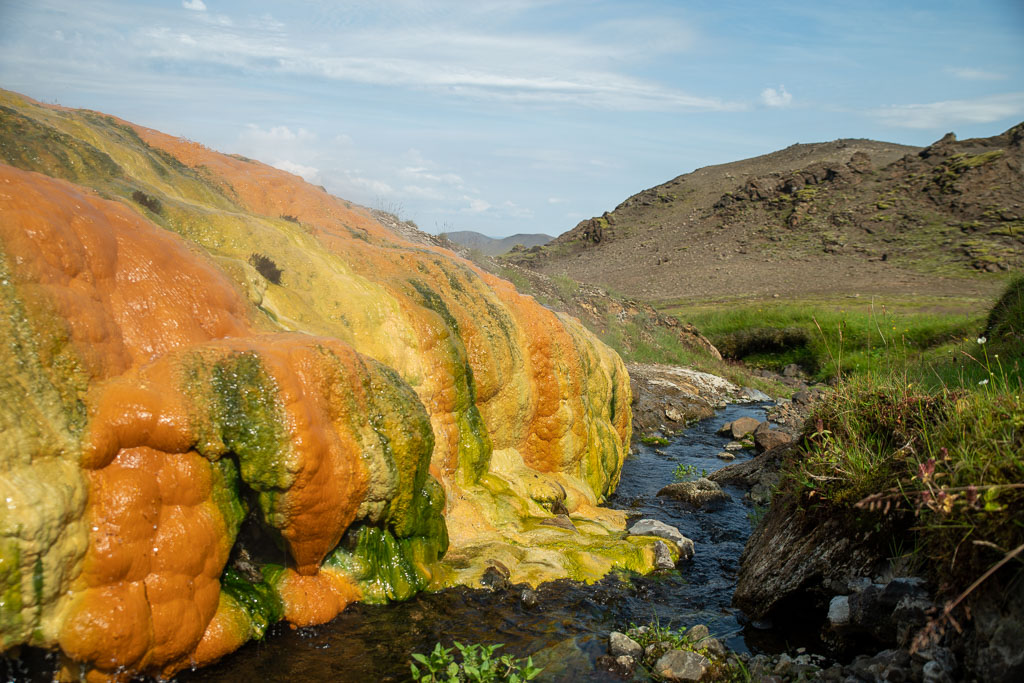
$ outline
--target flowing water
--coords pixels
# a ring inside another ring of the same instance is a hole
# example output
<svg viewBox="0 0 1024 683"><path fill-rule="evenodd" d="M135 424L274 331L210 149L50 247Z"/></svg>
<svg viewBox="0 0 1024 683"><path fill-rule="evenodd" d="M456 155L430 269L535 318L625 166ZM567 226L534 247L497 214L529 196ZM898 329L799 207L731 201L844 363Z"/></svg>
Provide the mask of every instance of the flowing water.
<svg viewBox="0 0 1024 683"><path fill-rule="evenodd" d="M594 669L595 659L605 653L608 632L654 621L675 628L704 623L734 651L771 648L730 604L741 552L751 531L752 508L743 502L743 490L725 487L733 500L707 510L695 510L679 502L655 496L660 488L673 481L673 472L680 463L711 472L727 464L716 456L729 439L715 435L721 424L746 415L763 421L765 405L730 405L659 449L641 445L624 464L620 485L608 505L629 511L631 520L649 516L676 527L695 542L696 555L675 570L655 572L647 576L616 574L589 586L563 580L538 587L536 605L522 599L522 588L496 591L457 588L419 596L406 602L384 606L353 605L333 621L317 627L294 629L279 623L259 642L251 642L213 666L177 675L179 681L227 682L246 681L335 682L400 681L410 680L409 662L412 652L429 652L437 641L505 645L497 654L532 655L536 664L545 667L541 680L563 681L590 680L622 681ZM39 668L34 670L14 679L38 680ZM736 461L751 457L751 451L740 451Z"/></svg>
<svg viewBox="0 0 1024 683"><path fill-rule="evenodd" d="M657 490L673 481L673 472L680 463L711 472L727 464L716 456L728 440L715 434L721 425L744 415L764 420L764 405L731 405L660 448L637 445L638 452L626 460L619 487L608 505L629 511L631 518L652 517L676 527L695 542L696 554L690 562L680 563L678 571L660 571L647 576L615 575L589 586L567 581L554 582L537 588L537 605L523 604L521 590L492 591L458 588L419 596L404 603L381 606L353 605L328 625L294 630L279 623L262 642L252 642L212 667L178 675L180 681L397 681L408 680L411 652L429 652L436 642L505 643L499 654L532 655L536 664L546 666L541 680L621 680L594 670L594 661L605 652L608 632L654 621L677 628L704 623L734 651L747 651L758 633L743 625L742 616L730 606L740 554L751 530L752 508L743 503L743 490L724 487L733 500L709 510L695 510L679 502L656 497ZM737 462L752 455L747 451L738 453Z"/></svg>

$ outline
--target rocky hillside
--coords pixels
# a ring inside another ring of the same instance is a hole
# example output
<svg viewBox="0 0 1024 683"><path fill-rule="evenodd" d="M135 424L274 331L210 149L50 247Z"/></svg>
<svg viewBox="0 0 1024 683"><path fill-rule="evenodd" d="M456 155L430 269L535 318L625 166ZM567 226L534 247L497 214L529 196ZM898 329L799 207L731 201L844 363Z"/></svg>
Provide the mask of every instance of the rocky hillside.
<svg viewBox="0 0 1024 683"><path fill-rule="evenodd" d="M526 234L522 233L499 239L490 237L474 231L454 231L442 233L439 236L461 247L479 251L488 256L496 256L504 254L512 250L516 245L527 249L532 247L546 244L554 239L552 236L540 233Z"/></svg>
<svg viewBox="0 0 1024 683"><path fill-rule="evenodd" d="M643 571L654 565L653 538L624 538L624 514L595 507L615 487L630 438L630 384L621 360L574 319L554 313L428 239L409 241L360 208L257 161L227 155L98 113L50 107L0 90L0 428L0 650L25 644L61 650L67 677L126 678L138 670L165 677L233 650L281 618L298 625L328 621L350 602L403 599L426 587L475 582L494 564L514 582L534 582L562 576L591 580L617 566Z"/></svg>
<svg viewBox="0 0 1024 683"><path fill-rule="evenodd" d="M550 275L559 274L652 300L729 298L734 296L813 295L892 293L989 293L1000 287L1000 274L1024 265L1024 123L995 137L957 141L952 133L925 149L865 140L849 140L793 146L779 152L739 162L703 168L632 196L604 216L588 219L535 253L514 254L507 258Z"/></svg>

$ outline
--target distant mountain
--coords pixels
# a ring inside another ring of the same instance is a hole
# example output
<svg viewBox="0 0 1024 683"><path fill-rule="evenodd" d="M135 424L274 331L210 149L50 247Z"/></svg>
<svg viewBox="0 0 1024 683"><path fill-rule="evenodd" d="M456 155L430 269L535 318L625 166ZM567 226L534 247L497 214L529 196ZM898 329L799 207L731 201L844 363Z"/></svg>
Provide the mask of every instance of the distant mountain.
<svg viewBox="0 0 1024 683"><path fill-rule="evenodd" d="M756 158L703 168L632 196L610 212L582 222L535 253L511 254L505 259L549 275L567 275L580 282L608 287L625 295L658 301L751 297L899 293L947 295L986 292L999 287L1001 275L1024 266L1024 127L1023 123L998 136L960 141L951 133L925 149L855 138L815 144L800 144Z"/></svg>
<svg viewBox="0 0 1024 683"><path fill-rule="evenodd" d="M489 256L496 256L508 253L515 245L521 245L526 248L543 245L551 241L555 237L545 234L518 234L500 239L493 238L474 231L456 231L441 233L440 237L444 237L456 244L471 249L478 250Z"/></svg>

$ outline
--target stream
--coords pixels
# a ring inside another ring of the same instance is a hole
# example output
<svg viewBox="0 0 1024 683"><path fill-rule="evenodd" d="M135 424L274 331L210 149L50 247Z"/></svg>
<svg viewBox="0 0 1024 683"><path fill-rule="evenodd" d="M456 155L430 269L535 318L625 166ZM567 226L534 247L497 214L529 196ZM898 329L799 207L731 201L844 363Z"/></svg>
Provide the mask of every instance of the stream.
<svg viewBox="0 0 1024 683"><path fill-rule="evenodd" d="M673 481L673 472L680 463L711 473L728 463L716 457L730 439L715 434L723 423L745 416L765 420L765 404L730 405L658 449L640 444L624 464L620 485L607 505L629 511L631 518L651 517L677 527L696 544L693 560L679 564L678 571L659 571L646 576L615 574L589 586L569 581L556 581L537 588L537 605L526 606L516 588L495 592L459 587L385 606L352 605L330 623L315 627L295 629L283 624L274 626L262 642L251 642L213 666L177 675L179 681L227 682L232 681L353 682L410 680L409 663L412 652L428 653L436 643L505 643L499 654L532 655L535 665L546 667L539 680L568 681L578 680L619 681L623 679L593 669L596 658L606 653L608 632L654 621L675 628L704 623L733 651L775 649L764 633L752 628L730 604L741 552L750 533L752 508L743 503L743 490L724 486L733 499L709 510L694 510L679 502L656 497L657 490ZM736 461L751 458L752 451L740 451Z"/></svg>
<svg viewBox="0 0 1024 683"><path fill-rule="evenodd" d="M212 666L179 673L174 679L183 682L289 681L293 683L409 681L409 661L413 652L428 653L438 641L505 645L497 654L532 655L535 665L545 667L539 681L622 681L611 674L595 670L596 659L606 653L608 632L652 622L677 629L703 623L733 651L779 651L784 647L770 631L758 631L730 605L743 546L751 532L753 508L743 502L743 490L725 486L733 500L705 510L695 510L679 502L655 496L658 490L673 481L673 472L680 463L711 473L728 463L716 457L730 439L715 434L724 423L746 415L764 421L766 404L730 405L659 448L639 444L624 464L620 485L607 505L629 511L631 521L648 516L674 526L695 542L695 557L672 570L657 571L645 576L617 572L592 585L563 580L538 586L535 605L522 599L522 588L496 591L460 587L418 596L406 602L380 606L353 604L327 625L295 629L281 623L271 627L263 640L251 642ZM0 660L0 671L13 681L51 680L55 655L38 651L19 660ZM752 451L739 451L735 462L752 457Z"/></svg>

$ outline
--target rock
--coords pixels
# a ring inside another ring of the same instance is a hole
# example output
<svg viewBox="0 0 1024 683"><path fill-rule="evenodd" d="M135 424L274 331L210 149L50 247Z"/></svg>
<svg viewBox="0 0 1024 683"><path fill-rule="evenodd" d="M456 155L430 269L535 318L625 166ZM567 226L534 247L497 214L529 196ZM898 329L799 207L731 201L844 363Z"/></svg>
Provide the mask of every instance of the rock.
<svg viewBox="0 0 1024 683"><path fill-rule="evenodd" d="M509 570L505 565L495 559L484 571L480 581L483 586L488 587L493 591L500 591L507 590L510 586L509 578L511 574Z"/></svg>
<svg viewBox="0 0 1024 683"><path fill-rule="evenodd" d="M654 546L654 553L655 557L654 564L656 569L673 569L675 564L668 546L662 541L657 541Z"/></svg>
<svg viewBox="0 0 1024 683"><path fill-rule="evenodd" d="M757 419L750 417L741 417L729 423L730 429L730 433L733 439L740 439L754 431L760 423Z"/></svg>
<svg viewBox="0 0 1024 683"><path fill-rule="evenodd" d="M804 389L794 393L792 397L792 402L802 406L810 406L820 395L820 391L809 389Z"/></svg>
<svg viewBox="0 0 1024 683"><path fill-rule="evenodd" d="M745 443L738 441L731 441L724 446L725 451L739 451L745 449Z"/></svg>
<svg viewBox="0 0 1024 683"><path fill-rule="evenodd" d="M532 608L537 606L539 602L539 597L536 591L530 588L524 588L520 595L520 601L523 606L527 608Z"/></svg>
<svg viewBox="0 0 1024 683"><path fill-rule="evenodd" d="M654 673L668 681L700 681L710 666L710 660L703 656L689 651L676 649L668 652L658 659L654 667Z"/></svg>
<svg viewBox="0 0 1024 683"><path fill-rule="evenodd" d="M792 442L794 438L787 433L779 430L768 429L760 432L755 432L754 438L755 446L759 452L769 451L775 448Z"/></svg>
<svg viewBox="0 0 1024 683"><path fill-rule="evenodd" d="M853 577L871 573L881 559L875 546L863 539L850 536L841 520L820 517L775 502L750 537L740 560L740 569L732 602L755 621L770 616L781 604L824 605Z"/></svg>
<svg viewBox="0 0 1024 683"><path fill-rule="evenodd" d="M722 436L731 435L732 422L731 421L725 423L718 429L717 434Z"/></svg>
<svg viewBox="0 0 1024 683"><path fill-rule="evenodd" d="M697 644L706 639L710 638L710 629L704 624L698 624L689 628L685 633L686 639L692 644Z"/></svg>
<svg viewBox="0 0 1024 683"><path fill-rule="evenodd" d="M723 460L734 460L736 457L734 453L727 451L723 451L718 453L716 457Z"/></svg>
<svg viewBox="0 0 1024 683"><path fill-rule="evenodd" d="M596 665L599 670L607 671L618 676L625 678L632 675L635 663L632 658L627 656L615 657L608 655L602 655L596 660Z"/></svg>
<svg viewBox="0 0 1024 683"><path fill-rule="evenodd" d="M799 377L804 373L799 365L794 363L786 366L783 370L782 375L785 377L794 378Z"/></svg>
<svg viewBox="0 0 1024 683"><path fill-rule="evenodd" d="M708 638L700 642L701 647L714 657L719 658L724 658L727 654L727 649L718 638Z"/></svg>
<svg viewBox="0 0 1024 683"><path fill-rule="evenodd" d="M830 601L827 617L831 627L844 626L850 622L850 609L848 596L836 596Z"/></svg>
<svg viewBox="0 0 1024 683"><path fill-rule="evenodd" d="M685 419L683 415L676 409L671 407L664 410L665 418L674 422L681 422Z"/></svg>
<svg viewBox="0 0 1024 683"><path fill-rule="evenodd" d="M764 402L771 401L771 397L762 391L749 387L743 387L742 391L750 402Z"/></svg>
<svg viewBox="0 0 1024 683"><path fill-rule="evenodd" d="M681 560L693 558L694 550L694 542L686 537L676 528L654 519L641 519L628 529L630 535L654 536L668 540L675 544L679 551Z"/></svg>
<svg viewBox="0 0 1024 683"><path fill-rule="evenodd" d="M643 657L643 647L638 643L628 636L620 632L613 631L609 636L609 654L614 657L627 656L637 659Z"/></svg>
<svg viewBox="0 0 1024 683"><path fill-rule="evenodd" d="M667 497L698 507L702 507L714 503L730 500L729 494L723 491L717 483L703 477L693 481L674 483L664 487L656 495L660 497Z"/></svg>
<svg viewBox="0 0 1024 683"><path fill-rule="evenodd" d="M540 525L549 526L562 529L569 531L577 532L577 529L567 514L558 514L553 517L542 519L539 523Z"/></svg>

